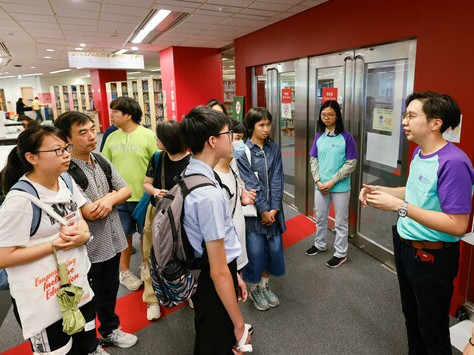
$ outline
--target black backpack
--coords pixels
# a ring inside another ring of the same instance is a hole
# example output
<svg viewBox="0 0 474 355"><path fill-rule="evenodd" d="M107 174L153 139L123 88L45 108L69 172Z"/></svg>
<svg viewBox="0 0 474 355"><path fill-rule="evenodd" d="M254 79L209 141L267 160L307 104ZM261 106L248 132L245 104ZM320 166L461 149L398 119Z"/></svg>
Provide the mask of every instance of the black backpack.
<svg viewBox="0 0 474 355"><path fill-rule="evenodd" d="M83 191L87 189L89 182L84 172L75 162L71 160L69 167L68 172L73 178L78 186L80 186ZM103 157L99 154L92 152L92 154L99 165L105 174L106 176L109 187L109 192L113 191L112 180L112 169L109 162Z"/></svg>

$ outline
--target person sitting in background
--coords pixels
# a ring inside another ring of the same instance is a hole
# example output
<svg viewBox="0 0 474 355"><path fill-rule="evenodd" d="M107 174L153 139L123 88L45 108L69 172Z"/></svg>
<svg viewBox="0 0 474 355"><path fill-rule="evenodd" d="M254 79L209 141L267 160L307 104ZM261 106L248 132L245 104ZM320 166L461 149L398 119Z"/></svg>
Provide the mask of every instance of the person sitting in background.
<svg viewBox="0 0 474 355"><path fill-rule="evenodd" d="M160 155L157 168L155 170L155 155L150 159L143 184L146 193L153 196L147 210L144 229L143 240L143 250L142 277L144 285L143 301L147 303L147 319L150 321L157 320L161 315L159 303L153 291L149 268L149 258L152 245L152 224L155 213L156 201L162 198L176 183L174 180L175 176L180 175L189 163L190 155L187 151L180 134L180 130L178 122L170 120L158 123L156 128L157 140L157 145L161 152L154 153Z"/></svg>
<svg viewBox="0 0 474 355"><path fill-rule="evenodd" d="M22 131L28 128L33 126L38 125L38 122L26 115L23 114L18 117L18 122L21 122L22 124L20 131Z"/></svg>

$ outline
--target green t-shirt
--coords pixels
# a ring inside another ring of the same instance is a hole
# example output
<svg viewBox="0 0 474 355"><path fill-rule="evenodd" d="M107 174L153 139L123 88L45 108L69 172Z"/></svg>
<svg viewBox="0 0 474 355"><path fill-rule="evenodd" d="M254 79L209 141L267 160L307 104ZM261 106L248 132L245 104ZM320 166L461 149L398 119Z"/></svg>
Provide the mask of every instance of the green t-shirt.
<svg viewBox="0 0 474 355"><path fill-rule="evenodd" d="M132 195L127 202L136 202L140 200L144 192L143 182L149 161L153 155L157 150L155 135L152 131L139 125L134 131L128 134L119 129L108 136L102 154L111 161L121 176L132 190Z"/></svg>

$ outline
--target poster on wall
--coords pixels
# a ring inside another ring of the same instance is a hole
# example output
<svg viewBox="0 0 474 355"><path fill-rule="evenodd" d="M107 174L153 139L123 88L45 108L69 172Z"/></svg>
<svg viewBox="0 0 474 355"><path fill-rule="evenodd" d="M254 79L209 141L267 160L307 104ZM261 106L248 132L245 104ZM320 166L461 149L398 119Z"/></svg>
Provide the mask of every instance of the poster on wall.
<svg viewBox="0 0 474 355"><path fill-rule="evenodd" d="M390 167L397 168L397 162L399 150L399 137L394 135L390 136L369 132L367 134L367 145L366 160L389 166Z"/></svg>
<svg viewBox="0 0 474 355"><path fill-rule="evenodd" d="M337 101L338 88L322 88L322 103L323 105L326 101L333 100Z"/></svg>
<svg viewBox="0 0 474 355"><path fill-rule="evenodd" d="M393 132L395 128L395 123L396 121L394 115L394 109L384 109L376 108L373 110L372 123L373 121L372 129L376 130L388 132Z"/></svg>
<svg viewBox="0 0 474 355"><path fill-rule="evenodd" d="M232 111L232 115L233 117L241 122L243 121L244 101L244 96L234 96L233 100Z"/></svg>
<svg viewBox="0 0 474 355"><path fill-rule="evenodd" d="M453 130L450 126L443 134L443 138L447 140L448 141L455 143L459 143L462 129L462 113L460 117L460 122L458 126L454 129Z"/></svg>

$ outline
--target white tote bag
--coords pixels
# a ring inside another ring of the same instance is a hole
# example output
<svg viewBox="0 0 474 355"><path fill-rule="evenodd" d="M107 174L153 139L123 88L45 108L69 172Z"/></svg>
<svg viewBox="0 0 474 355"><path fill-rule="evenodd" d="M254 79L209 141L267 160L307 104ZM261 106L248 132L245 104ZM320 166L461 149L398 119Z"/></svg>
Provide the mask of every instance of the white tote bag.
<svg viewBox="0 0 474 355"><path fill-rule="evenodd" d="M28 339L62 318L56 294L60 286L59 277L54 257L52 254L27 264L7 268L11 295L15 299L20 317L24 339ZM91 301L93 297L93 292L89 285L87 275L91 265L87 253L85 245L66 251L57 250L58 263L65 262L68 270L70 282L82 288L84 292L79 307ZM20 191L10 191L9 198L20 195L29 199L39 207L62 224L67 225L66 220L55 212L52 208L28 193ZM52 241L58 237L59 233L52 236L38 240L32 239L27 246L32 246Z"/></svg>
<svg viewBox="0 0 474 355"><path fill-rule="evenodd" d="M253 203L252 205L248 205L242 206L242 209L244 217L257 217L257 210L255 205ZM245 153L250 166L251 166L251 154L250 150L246 144L245 147ZM258 180L258 174L256 171L255 174Z"/></svg>

